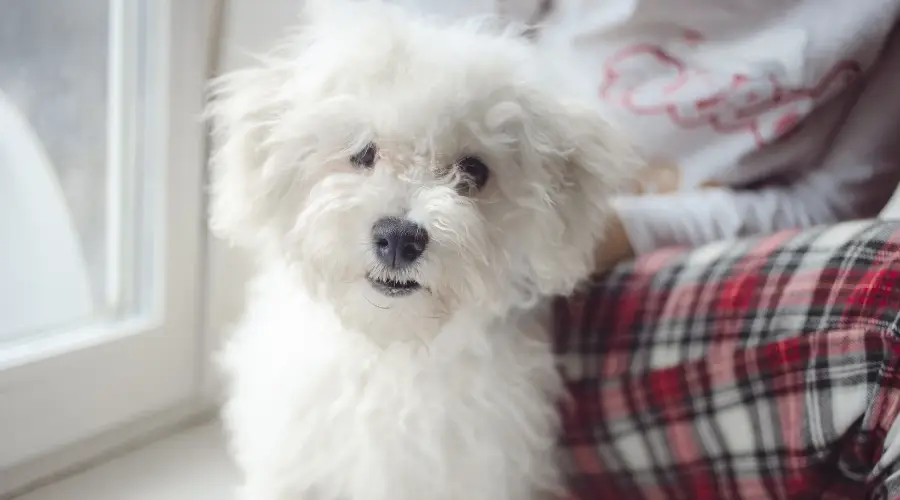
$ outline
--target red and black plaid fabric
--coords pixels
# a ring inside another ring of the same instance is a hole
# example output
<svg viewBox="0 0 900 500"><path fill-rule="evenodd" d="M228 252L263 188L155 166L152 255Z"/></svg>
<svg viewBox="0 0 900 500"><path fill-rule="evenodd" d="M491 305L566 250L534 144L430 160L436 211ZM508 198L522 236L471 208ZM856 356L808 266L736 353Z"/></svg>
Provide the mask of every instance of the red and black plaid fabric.
<svg viewBox="0 0 900 500"><path fill-rule="evenodd" d="M665 251L646 256L597 280L587 291L557 307L557 348L562 371L573 397L565 413L564 447L574 495L581 500L712 499L900 499L900 426L895 426L900 406L900 222L869 221L716 245L693 251Z"/></svg>

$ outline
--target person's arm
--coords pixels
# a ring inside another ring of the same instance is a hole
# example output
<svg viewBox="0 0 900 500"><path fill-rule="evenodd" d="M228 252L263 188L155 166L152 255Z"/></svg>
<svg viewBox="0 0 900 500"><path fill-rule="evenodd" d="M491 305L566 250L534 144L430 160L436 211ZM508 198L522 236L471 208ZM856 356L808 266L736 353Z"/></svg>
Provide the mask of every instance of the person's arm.
<svg viewBox="0 0 900 500"><path fill-rule="evenodd" d="M874 217L885 206L900 181L900 38L896 29L885 48L884 52L820 168L812 171L791 184L744 191L716 188L662 195L645 195L618 199L614 204L631 253L641 254L666 246L697 246L713 241L792 228L800 228L858 218ZM621 255L623 248L614 250Z"/></svg>

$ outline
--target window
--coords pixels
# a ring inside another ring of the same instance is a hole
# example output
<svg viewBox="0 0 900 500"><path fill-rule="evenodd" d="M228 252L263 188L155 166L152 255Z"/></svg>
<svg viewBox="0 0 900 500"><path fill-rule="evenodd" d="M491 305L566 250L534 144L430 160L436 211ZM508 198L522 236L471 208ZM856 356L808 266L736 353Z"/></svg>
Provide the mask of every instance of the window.
<svg viewBox="0 0 900 500"><path fill-rule="evenodd" d="M3 474L53 452L153 414L188 404L199 397L204 356L201 339L203 211L204 131L200 118L208 56L208 3L153 0L10 0L4 4L0 24L0 385L0 496L4 491Z"/></svg>

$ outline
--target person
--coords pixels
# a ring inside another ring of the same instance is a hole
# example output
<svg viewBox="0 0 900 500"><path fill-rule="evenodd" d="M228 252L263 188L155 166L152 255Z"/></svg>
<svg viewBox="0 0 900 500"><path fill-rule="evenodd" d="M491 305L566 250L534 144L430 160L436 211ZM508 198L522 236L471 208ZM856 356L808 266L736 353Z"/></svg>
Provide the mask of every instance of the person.
<svg viewBox="0 0 900 500"><path fill-rule="evenodd" d="M576 75L595 87L613 123L623 129L647 158L650 167L638 174L631 194L614 200L616 219L606 243L598 250L598 264L603 267L662 248L674 246L695 247L715 241L874 216L887 203L900 180L900 147L895 134L900 124L900 37L891 33L900 9L899 0L795 0L791 1L689 0L675 3L658 0L551 1L501 0L498 10L526 22L538 22L534 43L570 59Z"/></svg>
<svg viewBox="0 0 900 500"><path fill-rule="evenodd" d="M895 27L900 8L899 0L606 0L600 1L498 0L497 11L536 24L531 33L536 44L570 59L579 76L595 88L611 120L632 138L649 162L627 194L613 200L615 218L597 256L599 275L583 293L558 301L554 341L561 371L572 397L563 407L563 451L575 498L682 499L900 499L900 226L900 222L870 221L892 197L900 178L900 32Z"/></svg>

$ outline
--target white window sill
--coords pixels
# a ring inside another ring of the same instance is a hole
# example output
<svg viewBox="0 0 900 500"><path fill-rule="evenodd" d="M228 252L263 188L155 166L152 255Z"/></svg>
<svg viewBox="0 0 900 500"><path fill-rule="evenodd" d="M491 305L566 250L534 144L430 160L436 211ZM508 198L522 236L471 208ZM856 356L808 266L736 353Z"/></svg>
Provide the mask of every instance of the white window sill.
<svg viewBox="0 0 900 500"><path fill-rule="evenodd" d="M15 500L228 500L234 498L237 473L227 456L220 428L214 424L205 424L169 437L78 474L16 498Z"/></svg>

